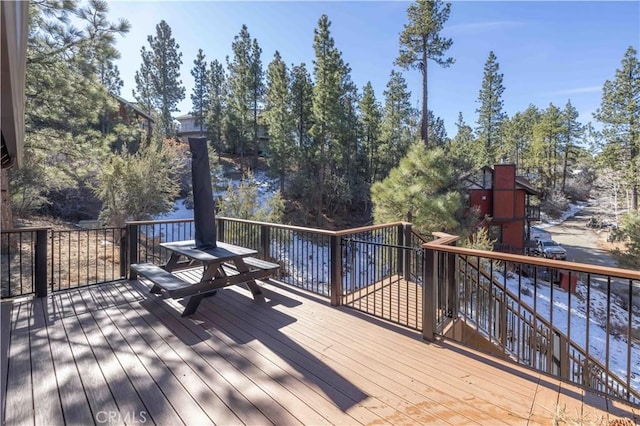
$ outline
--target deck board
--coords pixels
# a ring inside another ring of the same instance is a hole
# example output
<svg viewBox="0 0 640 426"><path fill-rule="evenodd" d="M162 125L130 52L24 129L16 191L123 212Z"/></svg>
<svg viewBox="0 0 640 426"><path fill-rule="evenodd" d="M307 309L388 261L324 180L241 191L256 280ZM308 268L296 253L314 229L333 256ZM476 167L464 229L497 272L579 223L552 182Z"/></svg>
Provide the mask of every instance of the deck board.
<svg viewBox="0 0 640 426"><path fill-rule="evenodd" d="M263 284L264 300L254 300L249 291L239 286L227 287L215 296L204 299L197 313L185 319L180 316L185 300L163 299L150 293L144 282L126 281L56 293L44 299L3 302L3 316L11 320L2 324L6 385L6 409L1 420L7 424L27 424L96 423L98 412L114 412L121 424L140 422L142 413L147 424L247 424L256 425L335 424L549 424L561 418L594 422L636 416L639 408L601 398L558 380L446 340L426 344L419 333L345 307L334 308L324 299L278 283ZM388 292L400 304L411 301ZM59 389L33 386L41 381Z"/></svg>
<svg viewBox="0 0 640 426"><path fill-rule="evenodd" d="M42 299L33 299L33 323L30 332L32 357L37 360L32 366L32 381L38 385L34 386L33 393L34 401L38 402L34 404L35 418L35 424L44 424L48 422L51 424L62 424L64 420L60 399L51 395L57 395L57 384L56 380L52 380L52 375L55 370L52 356L50 348L50 343L47 326L48 324L45 314L45 304Z"/></svg>
<svg viewBox="0 0 640 426"><path fill-rule="evenodd" d="M6 406L6 424L33 424L33 406L31 372L30 344L29 339L29 325L31 312L29 300L13 304L11 311L11 329L10 334L11 340L9 346L7 388L21 389L21 392L7 393L5 402Z"/></svg>

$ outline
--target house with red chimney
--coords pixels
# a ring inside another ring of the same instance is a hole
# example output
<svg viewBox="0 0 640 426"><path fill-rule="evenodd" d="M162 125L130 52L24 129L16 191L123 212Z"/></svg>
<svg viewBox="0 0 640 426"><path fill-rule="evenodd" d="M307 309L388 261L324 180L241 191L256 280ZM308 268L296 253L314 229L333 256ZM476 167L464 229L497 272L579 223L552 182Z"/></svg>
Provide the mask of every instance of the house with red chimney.
<svg viewBox="0 0 640 426"><path fill-rule="evenodd" d="M466 178L466 183L469 207L476 208L482 218L479 226L487 228L489 237L495 241L494 250L516 253L526 253L527 242L531 239L531 223L540 219L540 211L538 206L532 204L533 198L539 194L526 178L516 175L516 164L499 164L492 167L486 166L479 171Z"/></svg>

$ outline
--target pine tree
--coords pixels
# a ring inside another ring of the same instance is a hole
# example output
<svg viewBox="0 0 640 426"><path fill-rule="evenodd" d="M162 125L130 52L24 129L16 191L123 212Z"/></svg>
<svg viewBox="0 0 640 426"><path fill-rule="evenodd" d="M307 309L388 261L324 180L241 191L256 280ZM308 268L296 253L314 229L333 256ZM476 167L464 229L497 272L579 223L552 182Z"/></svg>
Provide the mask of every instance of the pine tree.
<svg viewBox="0 0 640 426"><path fill-rule="evenodd" d="M251 107L253 114L253 118L252 122L253 126L253 135L254 159L254 168L257 163L257 159L259 151L258 130L258 116L259 104L261 104L265 91L263 76L264 73L262 67L261 56L262 50L259 46L257 39L254 38L251 45L250 58L250 95Z"/></svg>
<svg viewBox="0 0 640 426"><path fill-rule="evenodd" d="M627 50L622 60L621 68L616 70L615 79L604 83L601 106L594 115L595 119L604 124L603 133L605 140L603 157L612 168L624 171L623 178L631 193L631 208L637 211L639 207L640 177L640 63L635 49L630 46Z"/></svg>
<svg viewBox="0 0 640 426"><path fill-rule="evenodd" d="M400 54L395 63L405 69L412 68L420 69L422 76L422 111L421 136L426 145L429 145L428 134L429 125L428 116L428 92L427 88L428 66L428 60L432 60L443 67L447 67L454 63L453 57L444 58L445 53L453 44L452 39L440 37L440 33L449 17L451 4L447 3L443 5L442 0L417 0L415 4L410 5L407 11L409 23L404 25L403 31L400 35Z"/></svg>
<svg viewBox="0 0 640 426"><path fill-rule="evenodd" d="M530 169L532 156L531 151L531 146L533 139L533 128L536 123L540 121L540 112L537 107L533 105L529 105L525 111L516 113L511 119L504 119L502 136L503 136L502 152L498 152L498 156L504 157L506 161L513 162L518 166L519 172L525 172Z"/></svg>
<svg viewBox="0 0 640 426"><path fill-rule="evenodd" d="M295 126L295 131L298 148L301 152L303 157L303 161L307 162L309 159L309 155L308 151L310 143L310 138L309 131L312 126L313 87L313 83L304 63L299 65L293 66L291 70L291 75L292 119Z"/></svg>
<svg viewBox="0 0 640 426"><path fill-rule="evenodd" d="M562 144L561 149L562 159L561 190L565 192L568 171L570 164L575 163L577 153L576 152L576 142L582 139L584 132L584 127L578 120L579 113L569 100L566 105L564 111L562 112L563 126Z"/></svg>
<svg viewBox="0 0 640 426"><path fill-rule="evenodd" d="M458 119L456 123L457 132L455 137L447 146L447 151L459 166L466 172L471 171L472 167L476 166L471 155L471 147L474 143L473 129L464 121L462 112L459 112Z"/></svg>
<svg viewBox="0 0 640 426"><path fill-rule="evenodd" d="M147 114L151 115L154 109L155 101L155 89L153 83L153 66L152 52L150 52L143 46L141 49L141 55L142 61L140 69L135 74L134 79L136 84L136 88L132 94L138 103Z"/></svg>
<svg viewBox="0 0 640 426"><path fill-rule="evenodd" d="M227 106L228 118L227 140L234 151L240 155L241 170L244 171L244 158L247 144L250 139L253 128L253 115L251 111L251 80L252 76L251 61L251 38L247 26L243 25L239 34L235 36L232 44L233 60L227 58L228 80L228 102Z"/></svg>
<svg viewBox="0 0 640 426"><path fill-rule="evenodd" d="M533 126L533 141L531 149L532 164L534 165L534 173L538 177L538 184L543 194L543 199L557 189L559 163L558 162L559 149L563 132L563 122L561 110L551 103L548 108L542 113L540 121Z"/></svg>
<svg viewBox="0 0 640 426"><path fill-rule="evenodd" d="M377 180L380 167L379 162L380 136L380 130L382 115L381 107L376 99L372 83L368 81L363 90L363 94L360 103L360 124L362 131L362 147L367 158L365 173L366 173L366 181L370 184Z"/></svg>
<svg viewBox="0 0 640 426"><path fill-rule="evenodd" d="M211 62L208 74L207 90L209 95L209 103L206 108L205 119L209 136L212 147L220 154L224 146L224 138L226 120L225 113L228 94L226 74L223 66L216 58Z"/></svg>
<svg viewBox="0 0 640 426"><path fill-rule="evenodd" d="M318 206L317 219L319 224L321 214L325 207L325 198L330 196L341 198L342 182L336 178L335 169L340 161L339 157L343 153L344 141L340 139L341 133L341 125L344 115L344 106L342 102L346 92L345 82L347 78L349 69L342 60L341 53L335 46L334 41L330 34L329 28L331 24L327 16L322 15L314 32L314 49L315 53L314 70L315 85L313 89L313 125L310 132L313 137L314 150L318 181L318 190L314 192L316 199L314 205Z"/></svg>
<svg viewBox="0 0 640 426"><path fill-rule="evenodd" d="M143 47L141 52L142 60L140 71L136 73L136 79L137 93L133 93L139 102L150 102L149 106L157 109L161 112L165 136L172 136L175 132L171 113L177 110L177 104L185 97L185 89L180 78L180 69L182 53L178 52L180 47L172 36L171 28L163 19L156 27L156 36L148 35L147 40L150 47L148 51Z"/></svg>
<svg viewBox="0 0 640 426"><path fill-rule="evenodd" d="M195 125L200 127L200 132L201 136L204 135L203 128L204 128L206 111L209 105L209 79L207 65L202 49L199 49L196 59L194 61L194 66L190 73L194 79L194 84L193 93L191 94L192 106L192 110L191 114L195 117Z"/></svg>
<svg viewBox="0 0 640 426"><path fill-rule="evenodd" d="M110 62L109 62L100 66L99 80L101 85L105 87L108 92L113 95L119 96L124 83L120 76L120 72L118 66Z"/></svg>
<svg viewBox="0 0 640 426"><path fill-rule="evenodd" d="M269 156L267 160L270 172L279 178L280 184L280 193L283 194L285 189L285 180L294 162L295 152L294 130L290 107L291 103L291 97L289 89L289 75L285 64L277 50L267 70L267 89L265 99L265 105L264 118L268 128L269 136Z"/></svg>
<svg viewBox="0 0 640 426"><path fill-rule="evenodd" d="M392 70L384 94L385 99L384 103L381 128L381 153L379 178L383 178L387 176L390 170L398 165L401 158L405 156L413 140L413 136L411 130L411 118L415 115L415 111L411 106L411 92L408 90L406 81L401 73Z"/></svg>
<svg viewBox="0 0 640 426"><path fill-rule="evenodd" d="M458 176L454 173L455 169L450 165L445 152L442 148L436 148L428 149L423 143L419 142L413 144L398 166L392 170L387 178L374 184L371 189L371 198L374 206L373 213L375 223L386 223L398 221L405 221L412 222L416 230L424 235L430 235L435 231L456 231L463 208L461 192L457 188Z"/></svg>
<svg viewBox="0 0 640 426"><path fill-rule="evenodd" d="M477 137L479 144L478 148L482 149L482 157L484 165L491 165L499 160L496 154L501 151L501 138L502 124L506 117L506 113L503 112L503 104L502 95L504 91L503 80L503 74L499 73L499 65L496 57L493 51L491 51L485 64L482 86L479 93L478 102L481 105L475 110L479 114L477 124Z"/></svg>

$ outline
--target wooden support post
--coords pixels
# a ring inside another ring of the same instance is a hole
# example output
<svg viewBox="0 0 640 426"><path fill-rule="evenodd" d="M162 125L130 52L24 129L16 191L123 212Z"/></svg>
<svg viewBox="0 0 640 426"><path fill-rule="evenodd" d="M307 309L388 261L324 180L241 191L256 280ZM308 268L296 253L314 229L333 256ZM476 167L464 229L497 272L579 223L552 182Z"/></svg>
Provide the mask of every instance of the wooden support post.
<svg viewBox="0 0 640 426"><path fill-rule="evenodd" d="M46 297L47 293L47 247L48 229L39 229L36 231L35 254L35 297Z"/></svg>
<svg viewBox="0 0 640 426"><path fill-rule="evenodd" d="M225 242L225 223L226 221L219 218L216 218L217 226L217 240L221 242Z"/></svg>
<svg viewBox="0 0 640 426"><path fill-rule="evenodd" d="M129 267L129 265L138 263L139 258L138 255L138 225L130 223L128 223L126 233L127 237L128 249L127 269L129 269L129 279L133 280L137 279L137 273Z"/></svg>
<svg viewBox="0 0 640 426"><path fill-rule="evenodd" d="M457 275L456 267L457 261L457 255L454 253L446 253L447 283L447 315L451 318L455 319L458 315L459 297L459 293L457 287L457 283L456 279ZM451 245L455 245L454 241Z"/></svg>
<svg viewBox="0 0 640 426"><path fill-rule="evenodd" d="M120 238L119 255L120 261L120 277L127 277L127 271L129 263L127 256L128 241L127 230L126 228L120 228Z"/></svg>
<svg viewBox="0 0 640 426"><path fill-rule="evenodd" d="M267 225L261 225L261 231L260 236L261 238L260 245L262 253L262 259L267 260L271 260L270 251L270 227Z"/></svg>
<svg viewBox="0 0 640 426"><path fill-rule="evenodd" d="M408 257L403 249L397 249L397 272L400 277L406 278L405 274L409 272L405 267L405 259ZM397 225L397 239L396 243L398 247L403 247L406 245L404 230L402 225Z"/></svg>
<svg viewBox="0 0 640 426"><path fill-rule="evenodd" d="M332 306L340 306L342 303L342 260L341 237L334 235L330 237L330 298Z"/></svg>
<svg viewBox="0 0 640 426"><path fill-rule="evenodd" d="M435 341L435 309L437 304L435 286L435 278L437 275L437 264L434 250L430 249L423 249L423 287L422 310L422 334L424 340L431 341Z"/></svg>

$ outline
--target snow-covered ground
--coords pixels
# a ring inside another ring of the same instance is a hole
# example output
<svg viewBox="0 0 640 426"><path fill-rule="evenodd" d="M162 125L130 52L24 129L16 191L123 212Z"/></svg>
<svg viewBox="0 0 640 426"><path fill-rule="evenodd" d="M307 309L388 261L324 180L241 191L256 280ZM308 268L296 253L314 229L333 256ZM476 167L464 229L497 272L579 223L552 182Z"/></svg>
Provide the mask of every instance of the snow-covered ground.
<svg viewBox="0 0 640 426"><path fill-rule="evenodd" d="M543 212L541 212L541 223L535 226L540 229L544 229L552 226L560 224L569 218L572 217L579 211L586 207L587 203L580 202L575 204L571 203L566 211L562 213L560 217L556 219L551 218Z"/></svg>

